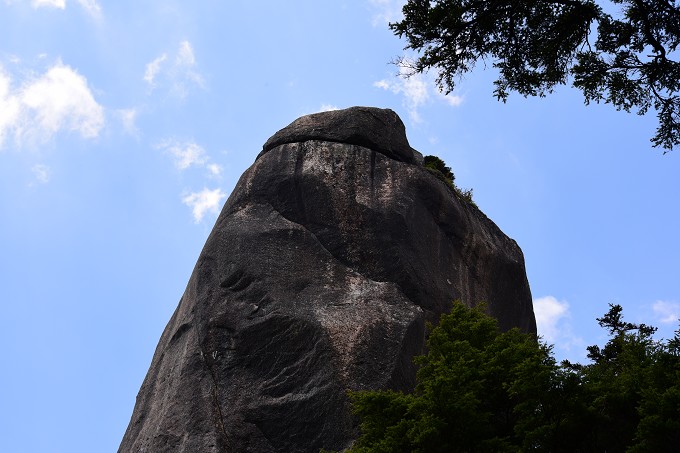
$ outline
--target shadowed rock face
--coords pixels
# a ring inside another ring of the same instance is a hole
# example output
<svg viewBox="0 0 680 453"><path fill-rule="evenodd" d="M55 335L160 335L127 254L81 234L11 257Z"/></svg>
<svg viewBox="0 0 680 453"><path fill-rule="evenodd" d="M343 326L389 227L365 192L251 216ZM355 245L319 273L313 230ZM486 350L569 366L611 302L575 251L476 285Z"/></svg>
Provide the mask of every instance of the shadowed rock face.
<svg viewBox="0 0 680 453"><path fill-rule="evenodd" d="M458 298L471 305L483 300L504 329L516 326L535 333L535 323L521 249L477 209L458 200L447 186L422 167L420 154L409 147L401 120L391 110L357 107L302 117L274 135L234 189L206 243L179 304L161 338L148 373L138 395L132 419L119 449L123 452L318 452L320 448L342 450L359 434L346 395L347 389L413 389L415 372L412 357L423 352L426 320L435 321Z"/></svg>

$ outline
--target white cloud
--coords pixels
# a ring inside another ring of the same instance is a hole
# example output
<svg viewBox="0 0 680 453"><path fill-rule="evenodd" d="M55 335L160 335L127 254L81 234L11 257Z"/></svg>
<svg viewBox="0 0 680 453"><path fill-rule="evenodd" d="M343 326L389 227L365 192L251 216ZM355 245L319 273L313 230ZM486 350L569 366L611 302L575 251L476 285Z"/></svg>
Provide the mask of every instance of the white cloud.
<svg viewBox="0 0 680 453"><path fill-rule="evenodd" d="M207 212L210 212L216 214L219 208L222 199L226 198L226 194L220 188L212 190L205 188L200 192L192 193L183 197L182 202L191 208L195 223L199 223Z"/></svg>
<svg viewBox="0 0 680 453"><path fill-rule="evenodd" d="M187 91L182 79L184 79L194 83L200 87L205 89L205 84L203 78L194 68L196 65L196 61L193 49L190 43L185 40L180 43L177 56L175 61L178 72L173 88L183 97Z"/></svg>
<svg viewBox="0 0 680 453"><path fill-rule="evenodd" d="M101 18L101 7L96 0L77 0L81 7L92 17L96 19Z"/></svg>
<svg viewBox="0 0 680 453"><path fill-rule="evenodd" d="M439 90L432 76L428 74L416 73L404 63L399 66L399 73L391 79L384 79L373 83L374 87L393 92L391 93L403 95L403 105L407 109L410 119L415 123L423 122L420 113L420 108L431 101L432 95L454 107L461 105L463 97L451 94L445 95Z"/></svg>
<svg viewBox="0 0 680 453"><path fill-rule="evenodd" d="M374 83L375 87L390 91L396 94L400 94L404 96L403 102L409 113L411 120L416 123L422 122L419 112L420 107L430 100L429 90L430 90L423 74L412 74L406 77L408 70L402 66L399 69L399 74L392 80L383 79Z"/></svg>
<svg viewBox="0 0 680 453"><path fill-rule="evenodd" d="M15 126L20 115L21 105L19 98L11 93L11 80L0 65L0 147L2 147L6 136Z"/></svg>
<svg viewBox="0 0 680 453"><path fill-rule="evenodd" d="M175 140L166 140L154 146L155 148L164 150L169 154L173 156L176 168L180 170L185 170L191 167L204 168L208 170L208 176L211 178L218 178L222 175L223 167L217 163L211 162L211 158L201 146L193 142L179 142Z"/></svg>
<svg viewBox="0 0 680 453"><path fill-rule="evenodd" d="M221 176L223 169L219 164L210 162L210 158L204 149L199 145L193 142L180 142L173 140L167 140L155 146L158 149L163 149L169 154L173 156L176 168L180 170L185 170L192 166L200 168L204 168L208 170L208 177L213 178L218 178ZM195 192L182 196L182 202L191 208L195 222L199 223L207 212L216 212L222 199L227 195L219 189L210 190L205 188L199 192Z"/></svg>
<svg viewBox="0 0 680 453"><path fill-rule="evenodd" d="M32 0L31 6L35 9L42 7L51 7L61 9L65 9L66 5L64 0Z"/></svg>
<svg viewBox="0 0 680 453"><path fill-rule="evenodd" d="M537 327L538 334L544 338L548 343L554 345L557 353L563 357L572 360L582 360L584 351L584 343L583 339L574 334L572 328L570 321L570 314L568 301L558 301L554 296L546 296L540 298L534 299L533 304ZM573 352L575 348L578 349L575 355Z"/></svg>
<svg viewBox="0 0 680 453"><path fill-rule="evenodd" d="M463 97L461 96L449 94L445 94L437 90L438 95L442 97L450 106L457 107L461 105L463 101Z"/></svg>
<svg viewBox="0 0 680 453"><path fill-rule="evenodd" d="M562 319L569 316L569 304L565 301L561 302L551 296L547 296L534 300L534 311L536 319L538 333L550 342L554 342L558 339L560 332L558 325Z"/></svg>
<svg viewBox="0 0 680 453"><path fill-rule="evenodd" d="M219 165L215 163L207 164L207 168L212 176L216 177L220 176L223 170L222 166Z"/></svg>
<svg viewBox="0 0 680 453"><path fill-rule="evenodd" d="M185 40L180 43L176 60L176 65L178 66L193 67L196 63L195 58L192 46L188 41Z"/></svg>
<svg viewBox="0 0 680 453"><path fill-rule="evenodd" d="M668 301L657 301L653 304L652 308L654 312L657 317L659 322L666 324L677 323L680 318L680 303L676 302Z"/></svg>
<svg viewBox="0 0 680 453"><path fill-rule="evenodd" d="M49 182L51 172L49 167L45 165L41 164L37 164L32 167L32 171L37 181L42 184L45 184Z"/></svg>
<svg viewBox="0 0 680 453"><path fill-rule="evenodd" d="M96 138L104 124L104 111L94 98L86 79L70 67L59 62L49 68L43 75L27 80L20 88L12 90L12 79L0 65L0 147L4 144L5 139L12 133L18 145L24 140L35 142L46 141L59 131L64 130L78 132L84 138Z"/></svg>
<svg viewBox="0 0 680 453"><path fill-rule="evenodd" d="M167 54L163 54L146 65L145 72L143 78L147 83L153 87L155 86L155 79L161 68L161 64L167 59Z"/></svg>
<svg viewBox="0 0 680 453"><path fill-rule="evenodd" d="M96 0L77 0L77 3L93 18L97 19L101 18L101 7ZM65 10L67 5L65 0L31 0L31 5L33 9L38 9L44 7ZM6 5L14 2L5 0Z"/></svg>
<svg viewBox="0 0 680 453"><path fill-rule="evenodd" d="M193 48L188 40L180 41L180 43L174 58L170 63L168 55L164 53L147 64L143 78L150 86L153 90L159 84L163 86L173 94L181 98L185 98L191 86L197 86L201 88L205 88L205 82L202 76L196 69L197 64Z"/></svg>
<svg viewBox="0 0 680 453"><path fill-rule="evenodd" d="M206 154L204 149L196 143L190 142L181 143L173 141L165 141L155 147L160 149L164 149L169 153L175 157L175 166L180 170L184 170L192 166L204 166L208 161L208 157Z"/></svg>
<svg viewBox="0 0 680 453"><path fill-rule="evenodd" d="M78 131L84 138L92 138L97 137L104 123L104 116L103 109L95 100L85 78L68 66L57 63L43 76L24 87L20 94L22 103L31 113L36 122L35 126L26 128L29 135L37 128L39 133L46 133L48 137L60 130L65 128L72 131Z"/></svg>
<svg viewBox="0 0 680 453"><path fill-rule="evenodd" d="M318 112L322 112L335 111L340 109L337 106L329 104L322 104Z"/></svg>

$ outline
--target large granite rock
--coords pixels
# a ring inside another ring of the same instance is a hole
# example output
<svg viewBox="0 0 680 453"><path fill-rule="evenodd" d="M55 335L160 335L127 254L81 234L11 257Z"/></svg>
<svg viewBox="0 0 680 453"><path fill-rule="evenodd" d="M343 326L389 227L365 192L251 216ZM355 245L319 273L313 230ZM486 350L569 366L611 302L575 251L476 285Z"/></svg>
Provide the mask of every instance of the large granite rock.
<svg viewBox="0 0 680 453"><path fill-rule="evenodd" d="M273 136L241 179L223 209L197 263L180 303L163 333L119 451L123 452L317 452L322 448L342 450L358 435L356 421L351 415L346 390L390 388L409 391L414 384L413 356L423 352L426 321L435 321L458 298L471 305L483 300L504 329L517 326L526 331L536 332L531 300L521 249L476 208L460 201L446 185L421 166L419 153L409 147L401 120L391 110L359 107L303 117Z"/></svg>

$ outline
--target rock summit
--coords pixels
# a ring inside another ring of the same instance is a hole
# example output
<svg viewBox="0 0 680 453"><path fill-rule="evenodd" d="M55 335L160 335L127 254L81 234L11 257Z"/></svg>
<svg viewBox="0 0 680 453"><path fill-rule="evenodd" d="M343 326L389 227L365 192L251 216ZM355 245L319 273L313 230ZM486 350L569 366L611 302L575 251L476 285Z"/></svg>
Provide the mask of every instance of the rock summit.
<svg viewBox="0 0 680 453"><path fill-rule="evenodd" d="M253 165L244 173L226 203L204 247L177 308L160 339L149 370L139 392L132 417L120 447L119 452L317 452L322 448L341 451L358 436L357 420L351 415L347 391L369 389L411 390L415 382L414 356L423 353L427 321L435 322L458 299L471 306L483 301L504 330L514 327L535 333L535 320L521 249L478 209L457 197L452 189L422 166L422 156L409 146L403 123L393 111L362 106L301 117L269 138Z"/></svg>

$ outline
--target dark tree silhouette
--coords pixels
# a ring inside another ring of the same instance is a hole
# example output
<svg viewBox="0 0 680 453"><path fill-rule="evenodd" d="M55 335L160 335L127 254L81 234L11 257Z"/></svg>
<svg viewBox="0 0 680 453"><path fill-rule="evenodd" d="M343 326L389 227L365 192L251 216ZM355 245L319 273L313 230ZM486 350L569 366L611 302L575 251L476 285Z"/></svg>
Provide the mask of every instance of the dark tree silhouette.
<svg viewBox="0 0 680 453"><path fill-rule="evenodd" d="M617 109L644 115L651 109L657 111L658 127L651 141L654 145L670 150L680 143L680 66L676 49L680 43L680 10L675 0L508 0L409 0L403 9L404 20L389 25L395 34L407 40L407 47L420 53L416 60L399 60L415 73L433 69L437 71L439 88L446 93L451 92L460 77L473 69L478 61L490 61L499 72L494 93L499 100L505 101L512 90L526 96L544 96L552 92L555 86L570 83L584 93L586 103L603 102L611 104Z"/></svg>

